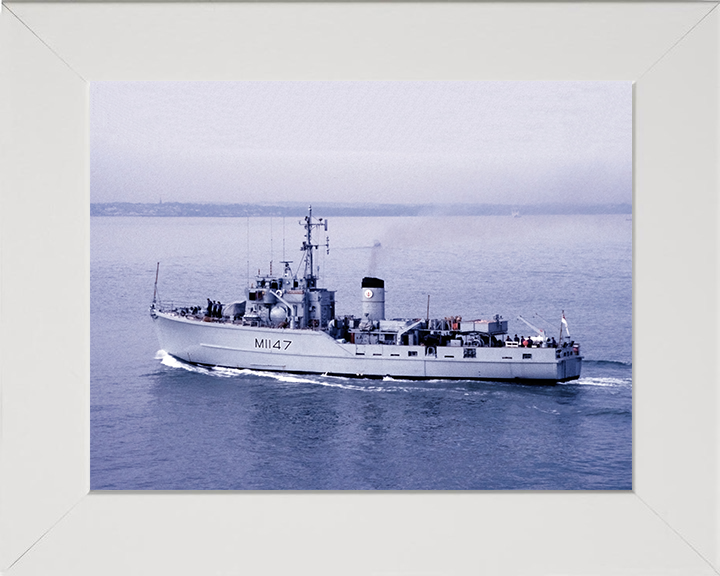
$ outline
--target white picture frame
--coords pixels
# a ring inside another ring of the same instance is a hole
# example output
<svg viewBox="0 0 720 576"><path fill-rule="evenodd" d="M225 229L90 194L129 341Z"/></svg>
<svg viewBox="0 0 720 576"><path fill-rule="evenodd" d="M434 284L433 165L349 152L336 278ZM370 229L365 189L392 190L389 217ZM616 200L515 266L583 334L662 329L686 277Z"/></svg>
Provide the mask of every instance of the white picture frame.
<svg viewBox="0 0 720 576"><path fill-rule="evenodd" d="M720 13L715 2L611 3L98 3L7 3L0 13L0 412L2 423L0 485L0 571L9 574L375 574L380 575L479 574L720 574L720 503L717 354L718 180L720 113ZM165 79L380 79L625 80L634 82L634 435L633 492L435 492L431 493L273 492L190 493L89 492L89 192L88 81Z"/></svg>

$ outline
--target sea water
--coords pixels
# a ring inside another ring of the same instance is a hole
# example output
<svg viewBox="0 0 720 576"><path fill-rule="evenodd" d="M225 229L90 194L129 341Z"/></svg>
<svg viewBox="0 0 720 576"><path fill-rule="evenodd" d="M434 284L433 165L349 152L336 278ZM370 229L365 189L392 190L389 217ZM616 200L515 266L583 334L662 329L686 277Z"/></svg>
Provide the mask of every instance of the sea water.
<svg viewBox="0 0 720 576"><path fill-rule="evenodd" d="M520 316L558 339L564 310L572 340L580 343L584 369L580 380L551 386L491 382L374 380L193 367L160 351L149 313L159 261L158 298L184 305L204 305L208 298L226 303L244 298L244 287L258 273L281 272L284 259L297 271L304 231L296 218L163 218L95 217L91 218L91 487L95 490L627 490L632 488L632 297L632 223L627 215L429 217L330 218L328 233L320 229L313 240L331 245L316 254L322 285L336 291L336 314L360 314L361 278L369 274L386 280L386 318L424 318L429 305L430 317L490 318L498 313L510 322L510 336L534 333L516 317Z"/></svg>

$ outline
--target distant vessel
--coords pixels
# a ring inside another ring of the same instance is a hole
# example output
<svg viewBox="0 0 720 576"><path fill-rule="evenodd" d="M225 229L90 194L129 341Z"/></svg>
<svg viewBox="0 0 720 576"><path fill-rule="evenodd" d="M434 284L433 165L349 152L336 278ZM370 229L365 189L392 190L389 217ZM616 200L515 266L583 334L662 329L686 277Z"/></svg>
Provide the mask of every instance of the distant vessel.
<svg viewBox="0 0 720 576"><path fill-rule="evenodd" d="M490 380L549 384L580 378L582 360L579 344L570 340L563 312L559 341L547 337L544 332L520 317L538 335L521 339L507 335L507 321L496 315L491 319L464 320L459 316L437 319L423 318L385 319L385 282L377 277L364 277L360 284L361 316L335 317L335 292L318 286L318 278L313 267L313 251L330 244L313 244L312 231L320 226L327 231L327 220L315 219L310 208L304 220L305 238L301 248L304 272L301 277L290 268L291 261L285 261L282 275L258 275L246 290L244 300L224 304L208 300L207 304L182 307L158 301L155 295L150 311L161 347L168 354L186 362L204 366L377 378Z"/></svg>
<svg viewBox="0 0 720 576"><path fill-rule="evenodd" d="M516 218L520 217L520 211L518 210L514 210L511 212L511 216L514 218Z"/></svg>

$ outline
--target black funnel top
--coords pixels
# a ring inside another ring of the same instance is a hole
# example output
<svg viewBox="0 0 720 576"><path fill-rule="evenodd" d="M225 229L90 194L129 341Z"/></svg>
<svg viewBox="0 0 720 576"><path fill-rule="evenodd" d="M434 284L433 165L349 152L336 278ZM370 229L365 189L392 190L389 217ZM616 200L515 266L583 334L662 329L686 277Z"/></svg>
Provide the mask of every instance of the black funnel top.
<svg viewBox="0 0 720 576"><path fill-rule="evenodd" d="M364 277L362 280L362 288L384 288L384 280L378 278L372 277Z"/></svg>

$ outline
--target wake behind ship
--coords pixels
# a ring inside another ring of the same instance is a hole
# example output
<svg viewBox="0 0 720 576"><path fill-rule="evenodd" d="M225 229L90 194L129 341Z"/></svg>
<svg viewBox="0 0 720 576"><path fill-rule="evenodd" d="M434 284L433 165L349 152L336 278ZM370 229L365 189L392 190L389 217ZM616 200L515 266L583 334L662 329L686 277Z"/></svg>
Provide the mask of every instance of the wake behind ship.
<svg viewBox="0 0 720 576"><path fill-rule="evenodd" d="M295 274L287 260L281 275L258 275L245 292L245 299L224 304L208 300L207 304L183 307L165 304L154 299L150 311L161 347L167 353L183 361L203 366L376 378L388 377L414 379L463 379L550 384L580 378L582 360L579 345L563 335L562 327L567 325L563 314L559 341L547 337L545 333L520 317L538 335L521 339L507 335L508 323L498 315L488 320L464 320L459 316L447 318L385 319L384 280L373 277L363 277L360 288L361 316L335 316L335 292L320 287L313 266L313 252L330 244L313 244L313 230L323 227L327 232L327 220L313 218L311 207L304 220L305 238L301 247L302 260Z"/></svg>

